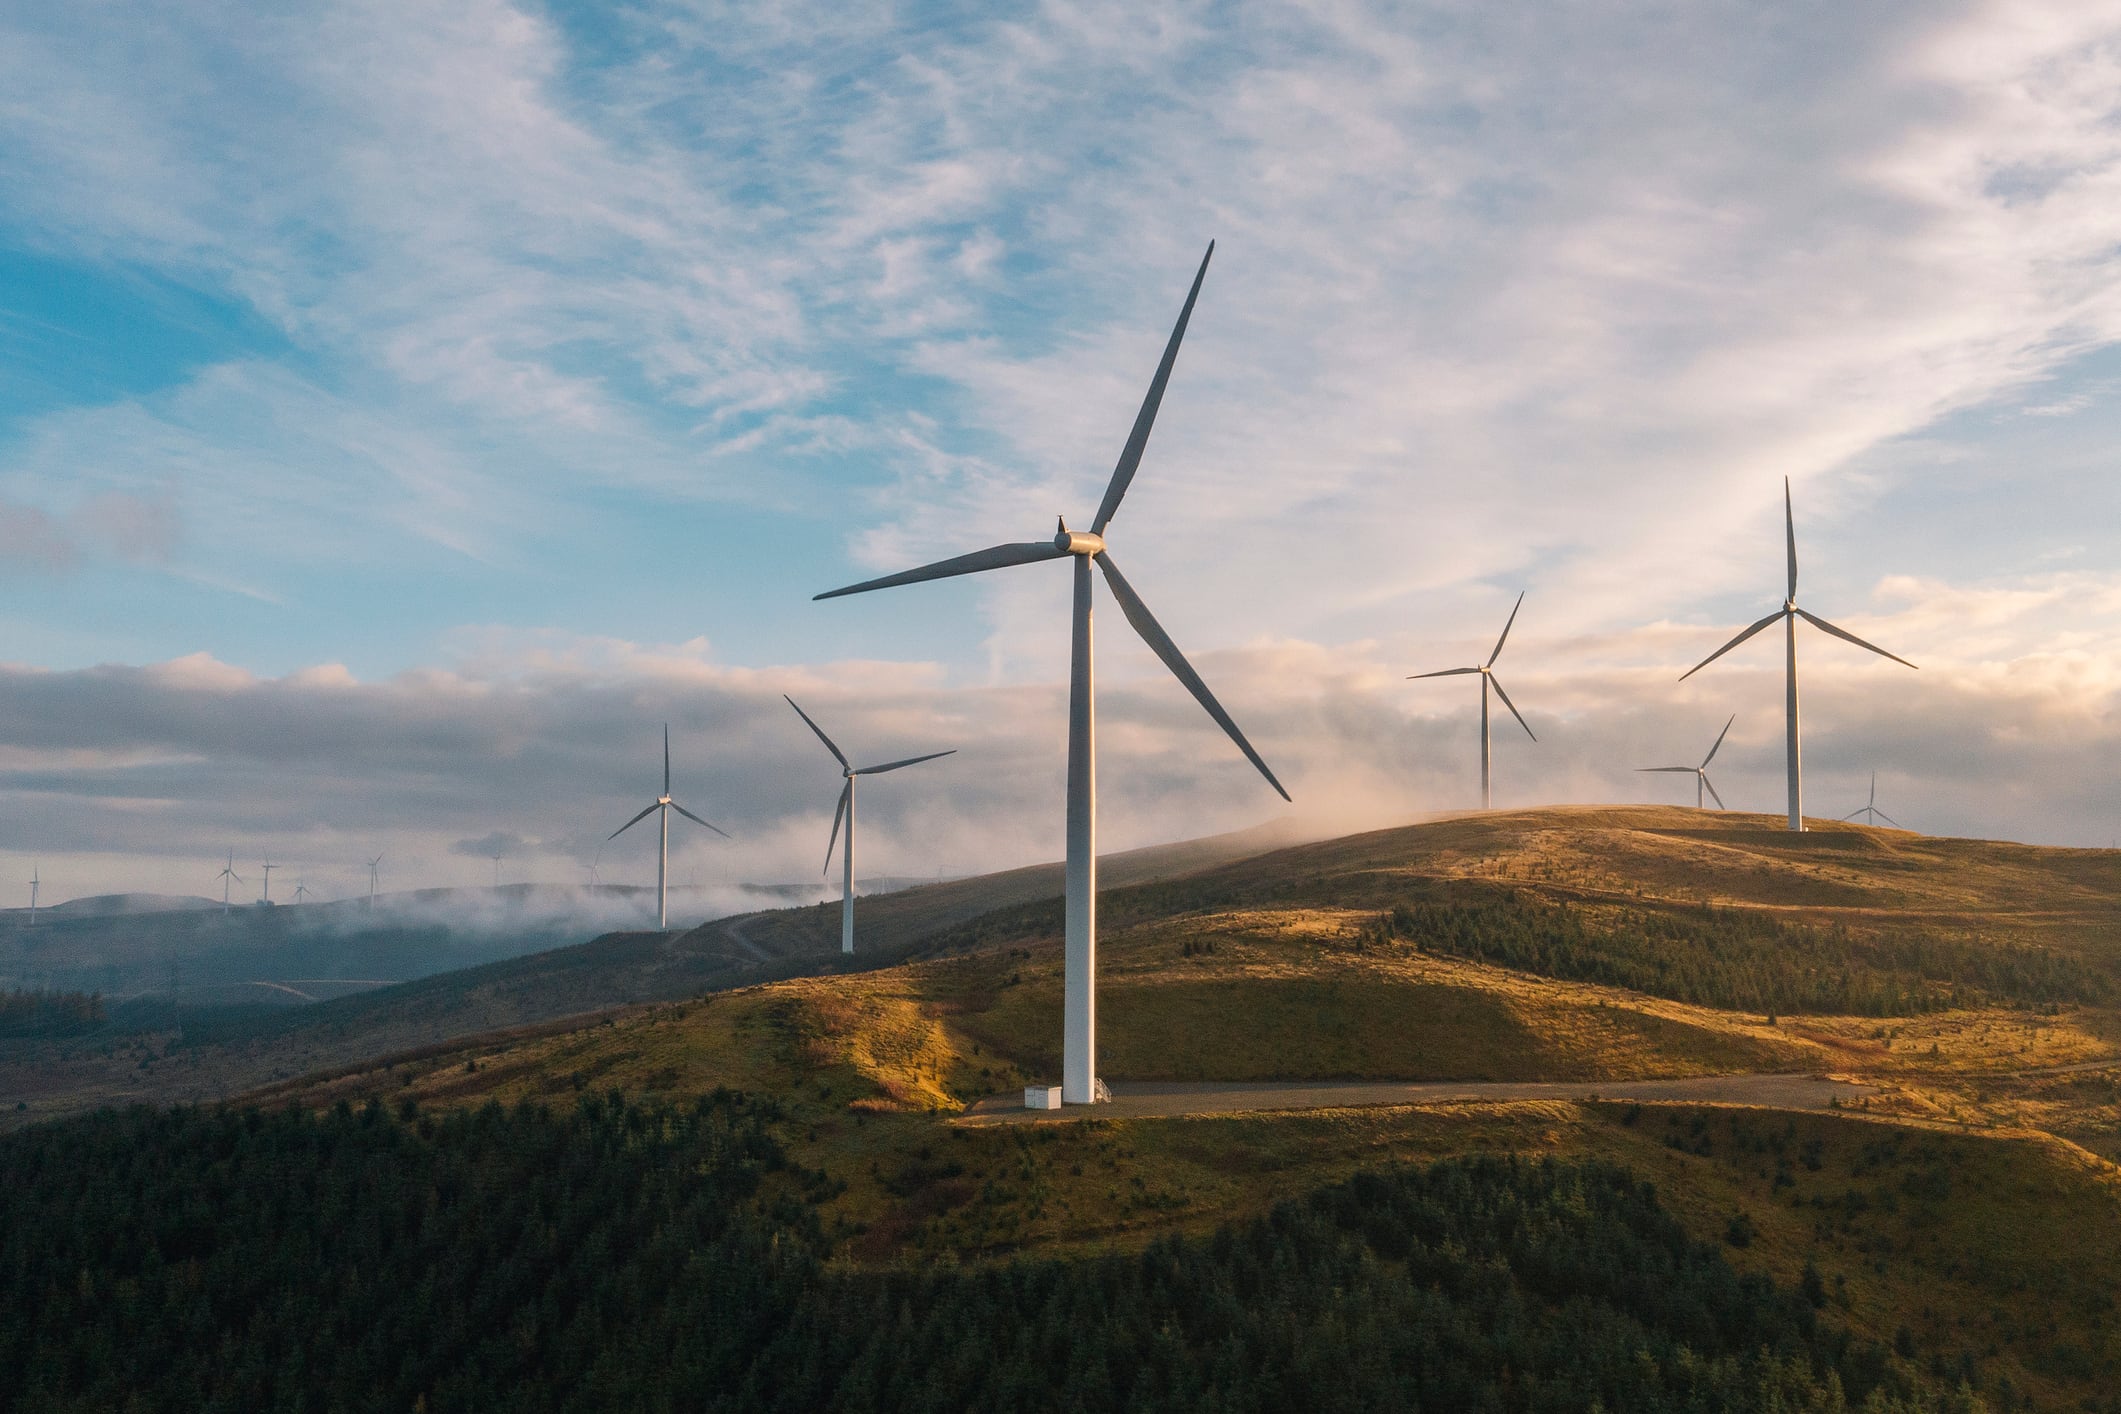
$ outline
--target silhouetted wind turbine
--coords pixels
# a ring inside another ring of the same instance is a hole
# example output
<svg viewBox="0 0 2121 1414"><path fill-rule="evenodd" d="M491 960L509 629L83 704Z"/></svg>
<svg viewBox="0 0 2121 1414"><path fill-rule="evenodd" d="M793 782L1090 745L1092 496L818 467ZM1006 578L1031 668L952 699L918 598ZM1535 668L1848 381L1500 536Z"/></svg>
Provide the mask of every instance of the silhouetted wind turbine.
<svg viewBox="0 0 2121 1414"><path fill-rule="evenodd" d="M379 855L368 861L366 866L369 874L369 884L368 907L372 909L376 894L378 884L379 866L384 856Z"/></svg>
<svg viewBox="0 0 2121 1414"><path fill-rule="evenodd" d="M263 873L263 889L261 901L269 904L269 886L270 874L275 867L282 867L266 861L261 866Z"/></svg>
<svg viewBox="0 0 2121 1414"><path fill-rule="evenodd" d="M838 839L842 816L846 823L846 841L843 854L842 952L850 955L854 950L854 896L855 780L857 776L881 774L955 753L953 749L861 768L853 768L842 751L802 709L784 693L784 698L824 744L841 766L845 783L839 797L825 859L825 869L829 870L833 848Z"/></svg>
<svg viewBox="0 0 2121 1414"><path fill-rule="evenodd" d="M615 839L651 813L660 813L660 837L658 861L658 903L659 929L667 928L667 876L669 831L668 824L669 812L673 811L727 838L727 833L676 803L671 795L671 776L668 731L665 723L663 749L663 791L657 799L607 838Z"/></svg>
<svg viewBox="0 0 2121 1414"><path fill-rule="evenodd" d="M1875 807L1876 791L1876 774L1874 770L1871 780L1869 799L1866 805L1841 818L1845 821L1852 821L1859 815L1868 816L1866 823L1874 825L1879 818L1896 828L1902 828L1890 816Z"/></svg>
<svg viewBox="0 0 2121 1414"><path fill-rule="evenodd" d="M1065 901L1063 1100L1067 1103L1093 1103L1102 1087L1096 1076L1095 973L1095 898L1096 894L1094 706L1091 562L1096 562L1128 622L1285 800L1288 794L1120 572L1106 548L1104 536L1138 468L1214 248L1211 241L1088 532L1068 531L1063 519L1051 540L1006 544L820 594L821 599L1034 562L1070 558L1074 560L1067 800L1067 863Z"/></svg>
<svg viewBox="0 0 2121 1414"><path fill-rule="evenodd" d="M224 885L224 915L230 910L230 882L243 882L240 877L233 870L232 849L226 865L217 877Z"/></svg>
<svg viewBox="0 0 2121 1414"><path fill-rule="evenodd" d="M34 927L38 903L38 897L40 885L40 873L38 865L33 861L33 874L31 884L28 926Z"/></svg>
<svg viewBox="0 0 2121 1414"><path fill-rule="evenodd" d="M1787 557L1787 596L1782 606L1744 630L1681 677L1682 681L1779 619L1786 623L1786 721L1789 830L1802 831L1801 754L1798 676L1795 625L1799 617L1827 633L1911 668L1917 666L1796 606L1798 566L1794 537L1794 522L1789 480L1785 478Z"/></svg>
<svg viewBox="0 0 2121 1414"><path fill-rule="evenodd" d="M1734 713L1699 766L1671 766L1652 768L1637 768L1639 772L1658 773L1691 773L1697 777L1697 809L1704 808L1702 792L1705 788L1709 796L1716 799L1719 809L1727 809L1708 778L1707 767L1717 753L1735 719Z"/></svg>
<svg viewBox="0 0 2121 1414"><path fill-rule="evenodd" d="M1482 682L1480 736L1482 809L1492 808L1491 776L1491 750L1488 690L1490 684L1533 741L1538 740L1511 701L1492 671L1492 666L1499 656L1524 597L1522 591L1487 662L1478 666L1451 669L1409 676L1410 680L1456 675L1479 674Z"/></svg>
<svg viewBox="0 0 2121 1414"><path fill-rule="evenodd" d="M305 901L312 891L306 890L306 883L298 879L295 901L298 905Z"/></svg>

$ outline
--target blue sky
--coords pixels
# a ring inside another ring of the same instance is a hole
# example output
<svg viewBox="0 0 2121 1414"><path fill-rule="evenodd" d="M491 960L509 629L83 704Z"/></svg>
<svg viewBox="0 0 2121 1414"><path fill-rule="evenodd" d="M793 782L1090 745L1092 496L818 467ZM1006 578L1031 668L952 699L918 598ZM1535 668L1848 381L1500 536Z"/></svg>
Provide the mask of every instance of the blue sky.
<svg viewBox="0 0 2121 1414"><path fill-rule="evenodd" d="M1030 571L817 606L817 589L1090 515L1202 247L1218 252L1114 552L1322 828L1403 818L1470 800L1470 704L1403 674L1467 658L1527 588L1508 681L1544 739L1501 767L1503 801L1658 798L1632 771L1738 713L1726 798L1775 808L1776 655L1747 649L1681 688L1676 674L1777 599L1781 478L1795 482L1807 605L1923 664L1921 675L1807 644L1808 754L1823 810L1878 768L1897 817L1927 829L2090 844L2120 836L2121 493L2113 469L2121 332L2121 8L2111 4L1403 5L578 7L378 4L62 6L0 18L0 852L50 860L70 890L180 886L222 847L305 858L321 880L388 846L407 884L477 878L453 844L508 829L526 876L574 877L664 712L693 725L701 790L723 790L743 843L695 862L722 879L804 872L821 811L788 782L809 764L778 693L803 688L885 749L961 742L974 767L879 802L879 868L982 868L1055 854L1064 576ZM1115 844L1247 825L1281 808L1112 617L1101 642ZM409 745L456 713L450 750Z"/></svg>

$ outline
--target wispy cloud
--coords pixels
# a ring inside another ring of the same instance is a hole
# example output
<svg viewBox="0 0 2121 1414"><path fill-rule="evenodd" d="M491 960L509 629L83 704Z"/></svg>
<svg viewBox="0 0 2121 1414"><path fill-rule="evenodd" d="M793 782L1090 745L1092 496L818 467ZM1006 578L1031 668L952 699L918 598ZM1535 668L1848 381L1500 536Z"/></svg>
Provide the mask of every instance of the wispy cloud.
<svg viewBox="0 0 2121 1414"><path fill-rule="evenodd" d="M1460 782L1442 709L1389 695L1387 683L1481 634L1524 586L1524 694L1597 746L1541 778L1557 792L1640 787L1604 768L1649 729L1753 684L1743 663L1698 692L1667 681L1681 644L1758 615L1780 583L1780 479L1795 481L1807 600L1925 664L1897 701L1940 714L1905 740L1960 773L1967 745L2110 712L2121 549L2088 512L2121 315L2121 5L1987 1L1741 10L1603 1L1530 17L1512 8L1347 3L1156 7L1077 2L911 18L897 6L653 4L600 13L394 1L259 13L215 4L62 8L0 20L0 245L113 271L141 269L242 307L276 333L142 391L36 412L0 441L0 555L13 583L84 587L37 611L38 633L98 643L140 574L236 589L162 607L133 657L286 667L228 688L253 734L328 758L314 789L375 768L331 829L400 831L426 854L503 827L565 854L589 834L556 818L618 736L700 694L691 730L764 730L779 689L839 686L907 738L1030 735L993 782L937 782L936 850L1000 861L1046 849L1045 825L1005 825L1046 777L1065 584L1036 570L812 609L807 595L855 572L1041 533L1094 507L1201 248L1221 245L1115 549L1161 618L1313 782L1377 815L1449 799ZM89 692L120 727L170 710L156 759L221 763L97 783L17 774L42 830L64 832L57 800L191 801L224 831L251 817L311 831L259 793L290 758L196 717L184 667L50 675L35 692ZM1186 786L1213 746L1151 770L1130 810L1144 832L1234 822L1253 806L1242 771ZM1970 789L1940 819L2061 838L2108 818L2077 792L2053 814ZM454 750L525 783L504 797L460 774ZM663 647L635 623L657 596L683 600ZM1151 677L1117 632L1103 639L1114 682ZM907 626L950 611L976 617L940 648ZM367 765L330 726L425 767ZM729 867L794 868L794 835ZM369 682L290 675L319 660L356 664ZM751 820L790 832L760 775ZM258 606L235 650L221 610Z"/></svg>

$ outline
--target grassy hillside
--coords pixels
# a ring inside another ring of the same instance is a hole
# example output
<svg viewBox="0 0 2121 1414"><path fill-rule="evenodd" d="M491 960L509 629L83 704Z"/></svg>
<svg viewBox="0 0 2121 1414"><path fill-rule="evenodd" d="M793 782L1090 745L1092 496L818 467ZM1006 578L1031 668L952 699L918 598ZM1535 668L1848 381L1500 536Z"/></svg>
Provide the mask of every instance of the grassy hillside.
<svg viewBox="0 0 2121 1414"><path fill-rule="evenodd" d="M875 1350L1037 1297L939 1399L976 1399L1038 1351L1006 1344L1056 1302L1117 1303L1188 1333L1120 1360L1213 1403L1216 1368L1186 1362L1211 1328L1254 1352L1253 1381L1283 1356L1347 1330L1331 1293L1443 1328L1507 1325L1554 1264L1639 1242L1660 1222L1758 1287L1748 1320L1794 1321L1770 1342L1797 1363L1772 1378L1744 1344L1687 1347L1735 1380L1709 1402L1742 1405L1786 1376L1789 1407L1828 1407L1826 1376L1861 1387L1889 1370L1912 1407L1943 1407L1963 1380L1994 1407L2121 1408L2121 1330L2109 1274L2121 1263L2121 856L1828 827L1792 837L1769 819L1671 809L1566 809L1481 815L1264 852L1230 838L1109 862L1101 901L1101 1073L1138 1082L1347 1080L1627 1081L1830 1071L1870 1082L1862 1115L1574 1097L1026 1124L965 1113L1059 1070L1060 873L1054 867L863 900L863 956L836 954L836 911L758 913L678 935L621 935L309 1009L216 1038L155 1036L71 1053L101 1069L49 1109L101 1095L249 1093L266 1110L321 1113L332 1144L397 1155L347 1171L407 1216L380 1229L385 1249L342 1257L364 1272L392 1259L389 1232L443 1235L410 1215L459 1213L495 1254L573 1223L569 1249L607 1239L675 1257L682 1229L716 1252L796 1251L807 1265L780 1291L745 1298L829 1353L815 1367L885 1381L846 1312L926 1313ZM543 1320L574 1334L486 1340L454 1325L386 1375L360 1376L358 1339L341 1362L350 1387L426 1388L437 1406L568 1379L620 1379L616 1366L560 1365L526 1374L523 1352L551 1348L582 1354L667 1318L695 1326L753 1258L708 1279L655 1259L601 1287L586 1274L539 1293L508 1278L432 1297L535 1332ZM1541 1211L1548 1231L1562 1210L1604 1224L1570 1255L1535 1259L1478 1224L1454 1239L1490 1257L1439 1281L1510 1269L1515 1294L1422 1313L1397 1279L1410 1231L1366 1222L1369 1212L1434 1202L1435 1181L1487 1196L1423 1223L1468 1223L1473 1212ZM1616 1343L1651 1351L1621 1402L1665 1397L1685 1340L1620 1288L1582 1288L1608 1339L1551 1359L1581 1371ZM183 1267L113 1271L106 1310L149 1323L122 1337L182 1357ZM1279 1269L1296 1326L1213 1326L1218 1292ZM293 1389L270 1321L213 1370L239 1369L252 1393ZM253 1266L232 1254L268 1230L233 1229L217 1259L186 1236L212 1227L216 1206L127 1249ZM720 1163L739 1129L746 1157L730 1183L704 1187L717 1208L751 1215L723 1226L659 1166ZM212 1114L172 1119L155 1142L212 1158L269 1142L225 1143ZM1498 1160L1551 1159L1584 1166L1553 1213L1530 1170ZM348 1287L340 1313L350 1331L398 1317L378 1287ZM737 1389L760 1355L741 1339L692 1373ZM276 1223L303 1223L302 1194L336 1192L322 1177L278 1200ZM72 1042L8 1043L24 1076ZM436 1165L438 1207L388 1173ZM155 1162L105 1166L144 1193L163 1180ZM48 1206L73 1190L39 1188L56 1169L20 1169ZM282 1137L296 1152L324 1152L297 1118ZM1620 1201L1640 1179L1655 1185L1655 1212ZM486 1216L452 1204L485 1191L497 1206Z"/></svg>
<svg viewBox="0 0 2121 1414"><path fill-rule="evenodd" d="M2121 1255L2117 1079L2121 1079L2121 857L1832 826L1791 837L1770 819L1647 808L1530 811L1471 817L1301 846L1106 891L1101 901L1101 1072L1111 1080L1582 1080L1802 1071L1858 1076L1880 1088L1862 1116L1555 1100L991 1127L962 1122L964 1107L1059 1070L1059 900L1027 897L972 915L907 899L895 955L687 999L463 1041L280 1083L253 1098L320 1108L341 1099L450 1110L527 1101L565 1107L608 1090L661 1104L732 1090L775 1096L796 1181L785 1192L814 1214L833 1260L863 1264L1120 1251L1266 1214L1280 1199L1389 1164L1488 1153L1540 1154L1611 1161L1651 1180L1677 1219L1736 1263L1813 1292L1824 1310L1948 1386L1966 1377L1996 1403L2094 1409L2121 1380L2121 1349L2108 1277ZM754 940L826 925L795 911L744 929Z"/></svg>

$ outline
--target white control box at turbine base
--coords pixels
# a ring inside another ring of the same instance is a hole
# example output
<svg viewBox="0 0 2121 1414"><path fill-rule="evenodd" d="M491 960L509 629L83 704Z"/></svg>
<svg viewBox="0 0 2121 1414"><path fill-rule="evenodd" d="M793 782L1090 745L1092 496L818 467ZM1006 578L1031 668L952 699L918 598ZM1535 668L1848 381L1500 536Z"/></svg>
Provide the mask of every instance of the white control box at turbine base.
<svg viewBox="0 0 2121 1414"><path fill-rule="evenodd" d="M1059 1086L1027 1086L1024 1093L1024 1104L1027 1109L1050 1110L1059 1110L1062 1104L1062 1092Z"/></svg>

